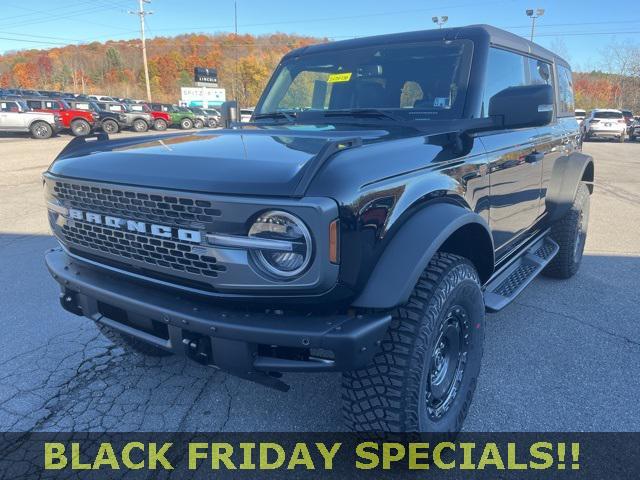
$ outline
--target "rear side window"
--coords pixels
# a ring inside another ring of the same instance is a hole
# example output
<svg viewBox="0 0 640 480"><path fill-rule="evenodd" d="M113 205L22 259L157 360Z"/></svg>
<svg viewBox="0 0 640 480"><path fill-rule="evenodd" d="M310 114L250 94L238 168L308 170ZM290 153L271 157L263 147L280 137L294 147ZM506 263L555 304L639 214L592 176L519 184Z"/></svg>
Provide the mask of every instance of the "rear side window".
<svg viewBox="0 0 640 480"><path fill-rule="evenodd" d="M43 108L42 105L41 101L37 100L27 100L27 102L26 102L29 107L33 109L39 109Z"/></svg>
<svg viewBox="0 0 640 480"><path fill-rule="evenodd" d="M46 101L45 102L45 107L46 109L55 110L60 110L60 106L58 102Z"/></svg>
<svg viewBox="0 0 640 480"><path fill-rule="evenodd" d="M19 111L17 103L13 102L1 102L0 105L0 111L5 112L15 112Z"/></svg>
<svg viewBox="0 0 640 480"><path fill-rule="evenodd" d="M570 70L566 67L561 65L557 65L558 79L558 85L559 103L558 108L559 112L559 116L573 116L575 107L574 102L574 98L572 74Z"/></svg>
<svg viewBox="0 0 640 480"><path fill-rule="evenodd" d="M605 119L622 119L623 117L622 113L618 112L609 112L605 111L603 112L594 112L593 118Z"/></svg>

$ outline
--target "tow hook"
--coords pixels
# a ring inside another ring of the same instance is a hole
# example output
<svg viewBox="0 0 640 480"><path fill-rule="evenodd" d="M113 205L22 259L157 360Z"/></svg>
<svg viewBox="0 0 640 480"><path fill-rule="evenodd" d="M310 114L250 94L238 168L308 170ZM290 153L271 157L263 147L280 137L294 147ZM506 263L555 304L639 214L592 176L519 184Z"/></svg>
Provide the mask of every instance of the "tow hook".
<svg viewBox="0 0 640 480"><path fill-rule="evenodd" d="M191 338L187 337L183 338L182 342L184 346L187 357L203 365L208 365L213 364L211 344L209 337L198 336L194 336Z"/></svg>
<svg viewBox="0 0 640 480"><path fill-rule="evenodd" d="M73 314L80 316L84 315L81 307L78 302L77 293L69 289L65 289L65 291L60 294L60 303L63 308Z"/></svg>

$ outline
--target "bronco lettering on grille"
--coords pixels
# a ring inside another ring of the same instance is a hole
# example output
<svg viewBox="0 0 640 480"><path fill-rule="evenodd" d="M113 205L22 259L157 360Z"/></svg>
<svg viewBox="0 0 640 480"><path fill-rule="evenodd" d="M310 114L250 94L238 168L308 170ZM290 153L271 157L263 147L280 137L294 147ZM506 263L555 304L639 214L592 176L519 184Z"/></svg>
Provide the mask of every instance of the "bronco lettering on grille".
<svg viewBox="0 0 640 480"><path fill-rule="evenodd" d="M136 221L90 212L86 212L76 209L69 209L69 218L79 220L116 229L123 229L138 233L149 233L152 235L165 238L175 238L183 241L201 244L202 238L200 231L178 228L174 228L164 225L148 224L144 222Z"/></svg>

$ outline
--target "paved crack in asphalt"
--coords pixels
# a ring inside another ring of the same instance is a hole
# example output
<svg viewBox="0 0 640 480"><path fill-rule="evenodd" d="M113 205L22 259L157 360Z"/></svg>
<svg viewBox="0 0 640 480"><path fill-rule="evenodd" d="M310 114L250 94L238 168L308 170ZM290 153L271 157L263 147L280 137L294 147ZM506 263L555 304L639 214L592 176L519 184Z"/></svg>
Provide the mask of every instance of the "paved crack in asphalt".
<svg viewBox="0 0 640 480"><path fill-rule="evenodd" d="M516 301L515 300L514 305L518 305L536 310L553 315L559 316L589 327L599 332L616 339L623 340L632 345L640 348L640 342L626 336L615 333L579 318L578 317L561 312L543 308L539 306Z"/></svg>

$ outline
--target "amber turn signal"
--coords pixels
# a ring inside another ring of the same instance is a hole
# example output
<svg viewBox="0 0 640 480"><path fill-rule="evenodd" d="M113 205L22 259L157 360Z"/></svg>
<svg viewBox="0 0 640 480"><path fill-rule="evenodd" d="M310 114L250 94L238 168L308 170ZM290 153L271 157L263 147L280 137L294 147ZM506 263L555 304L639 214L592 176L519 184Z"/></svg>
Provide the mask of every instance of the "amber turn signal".
<svg viewBox="0 0 640 480"><path fill-rule="evenodd" d="M329 258L330 262L334 264L338 264L340 259L339 254L339 220L337 219L330 223L329 230Z"/></svg>

